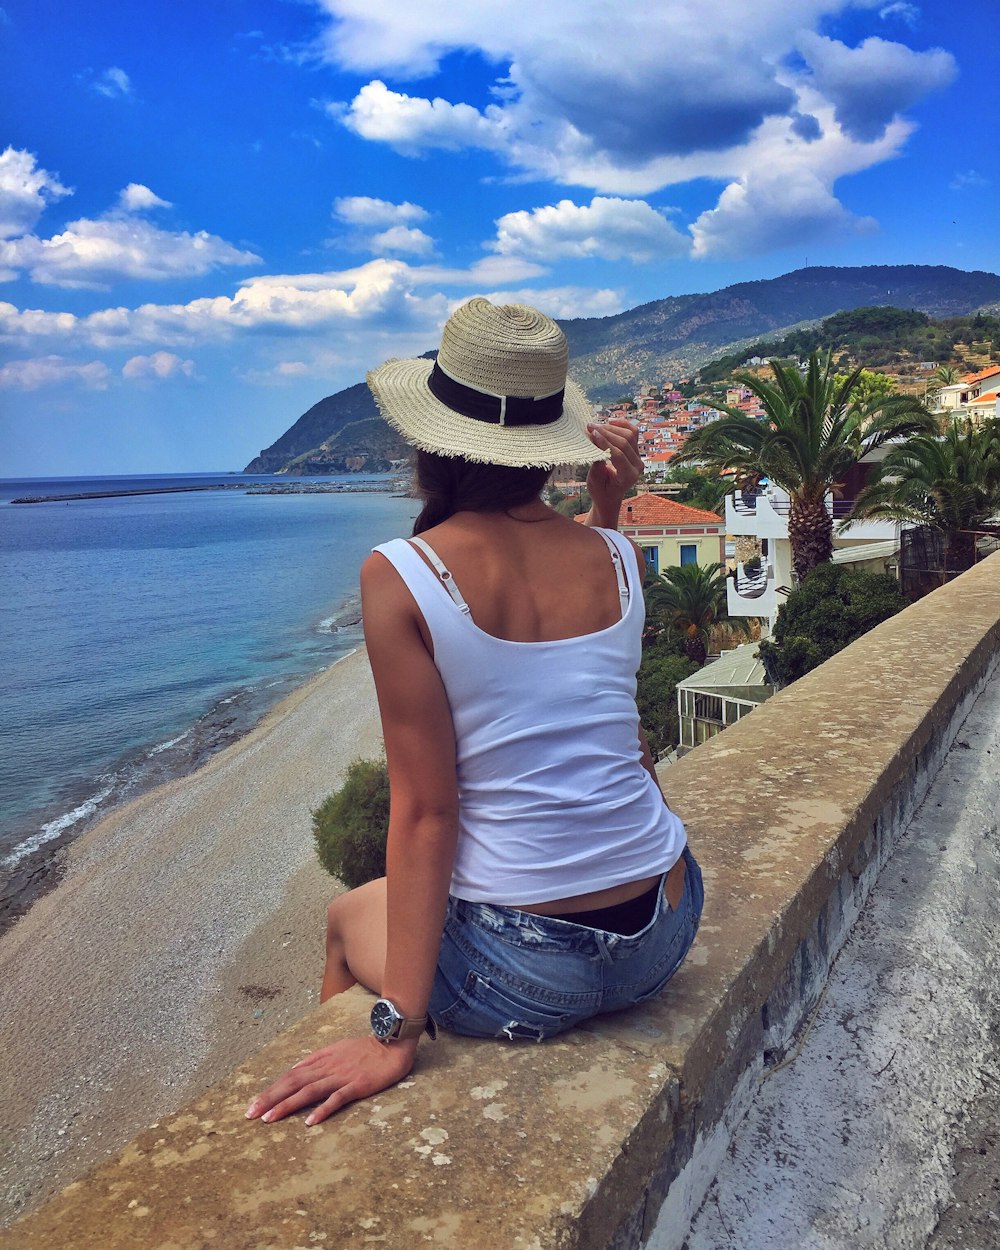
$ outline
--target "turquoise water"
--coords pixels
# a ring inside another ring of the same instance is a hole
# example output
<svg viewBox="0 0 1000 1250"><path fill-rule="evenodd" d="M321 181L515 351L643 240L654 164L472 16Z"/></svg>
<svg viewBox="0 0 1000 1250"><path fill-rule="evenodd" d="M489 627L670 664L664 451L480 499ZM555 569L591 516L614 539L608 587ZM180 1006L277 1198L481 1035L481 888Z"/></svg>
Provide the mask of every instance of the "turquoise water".
<svg viewBox="0 0 1000 1250"><path fill-rule="evenodd" d="M372 545L410 531L417 503L386 492L250 496L242 488L14 506L13 497L218 482L233 487L286 480L220 474L215 477L130 478L0 482L0 612L4 681L0 739L0 873L9 894L34 860L87 825L99 811L162 779L188 770L246 730L280 695L359 645L357 582L359 567Z"/></svg>

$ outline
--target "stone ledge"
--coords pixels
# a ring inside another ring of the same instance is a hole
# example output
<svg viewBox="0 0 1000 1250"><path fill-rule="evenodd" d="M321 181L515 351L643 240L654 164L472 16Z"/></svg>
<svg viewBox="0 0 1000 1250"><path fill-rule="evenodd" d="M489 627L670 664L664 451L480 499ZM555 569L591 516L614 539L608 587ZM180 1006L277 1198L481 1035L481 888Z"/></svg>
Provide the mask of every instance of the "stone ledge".
<svg viewBox="0 0 1000 1250"><path fill-rule="evenodd" d="M685 968L656 1001L619 1017L606 1017L551 1043L512 1046L450 1038L422 1047L419 1067L409 1081L310 1130L299 1119L271 1127L246 1122L241 1114L250 1093L300 1055L364 1021L369 999L355 990L304 1018L230 1078L135 1140L123 1152L0 1236L4 1250L75 1248L185 1250L291 1250L371 1245L560 1250L679 1246L735 1120L752 1097L763 1066L782 1054L825 983L827 969L898 834L908 822L969 706L995 666L1000 645L1000 554L883 625L670 769L663 777L670 801L684 818L705 873L707 905L699 940Z"/></svg>

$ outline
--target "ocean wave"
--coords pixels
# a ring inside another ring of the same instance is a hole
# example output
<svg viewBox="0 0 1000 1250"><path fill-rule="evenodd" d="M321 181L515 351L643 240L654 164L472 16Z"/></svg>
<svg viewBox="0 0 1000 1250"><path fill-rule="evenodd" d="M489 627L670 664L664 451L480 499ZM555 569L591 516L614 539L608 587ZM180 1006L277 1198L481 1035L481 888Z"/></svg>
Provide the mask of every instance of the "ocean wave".
<svg viewBox="0 0 1000 1250"><path fill-rule="evenodd" d="M42 826L40 830L14 847L0 863L0 868L12 868L37 851L47 843L57 838L66 830L79 822L92 816L111 795L115 787L112 780L106 787L69 811Z"/></svg>

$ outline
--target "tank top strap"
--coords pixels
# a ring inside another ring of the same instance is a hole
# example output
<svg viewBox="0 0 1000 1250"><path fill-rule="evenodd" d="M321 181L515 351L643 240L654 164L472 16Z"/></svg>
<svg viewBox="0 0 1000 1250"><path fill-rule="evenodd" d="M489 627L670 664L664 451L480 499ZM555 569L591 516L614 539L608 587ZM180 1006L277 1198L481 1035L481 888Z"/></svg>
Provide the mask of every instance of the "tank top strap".
<svg viewBox="0 0 1000 1250"><path fill-rule="evenodd" d="M413 536L408 541L410 545L418 548L429 560L442 584L459 610L469 616L470 610L455 582L452 574L431 546L424 540L418 536Z"/></svg>
<svg viewBox="0 0 1000 1250"><path fill-rule="evenodd" d="M611 535L603 529L598 527L597 531L606 543L613 562L621 601L622 616L628 608L630 597L630 589L625 574L621 552Z"/></svg>

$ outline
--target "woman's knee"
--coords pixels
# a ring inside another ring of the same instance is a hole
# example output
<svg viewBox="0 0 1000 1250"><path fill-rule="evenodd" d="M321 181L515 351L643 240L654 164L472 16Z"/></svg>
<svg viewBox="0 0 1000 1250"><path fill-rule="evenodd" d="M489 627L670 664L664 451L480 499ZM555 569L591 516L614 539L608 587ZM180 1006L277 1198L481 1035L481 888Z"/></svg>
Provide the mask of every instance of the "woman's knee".
<svg viewBox="0 0 1000 1250"><path fill-rule="evenodd" d="M385 877L367 883L333 898L327 907L327 944L343 945L348 930L356 927L359 921L363 922L368 920L370 912L385 892Z"/></svg>

